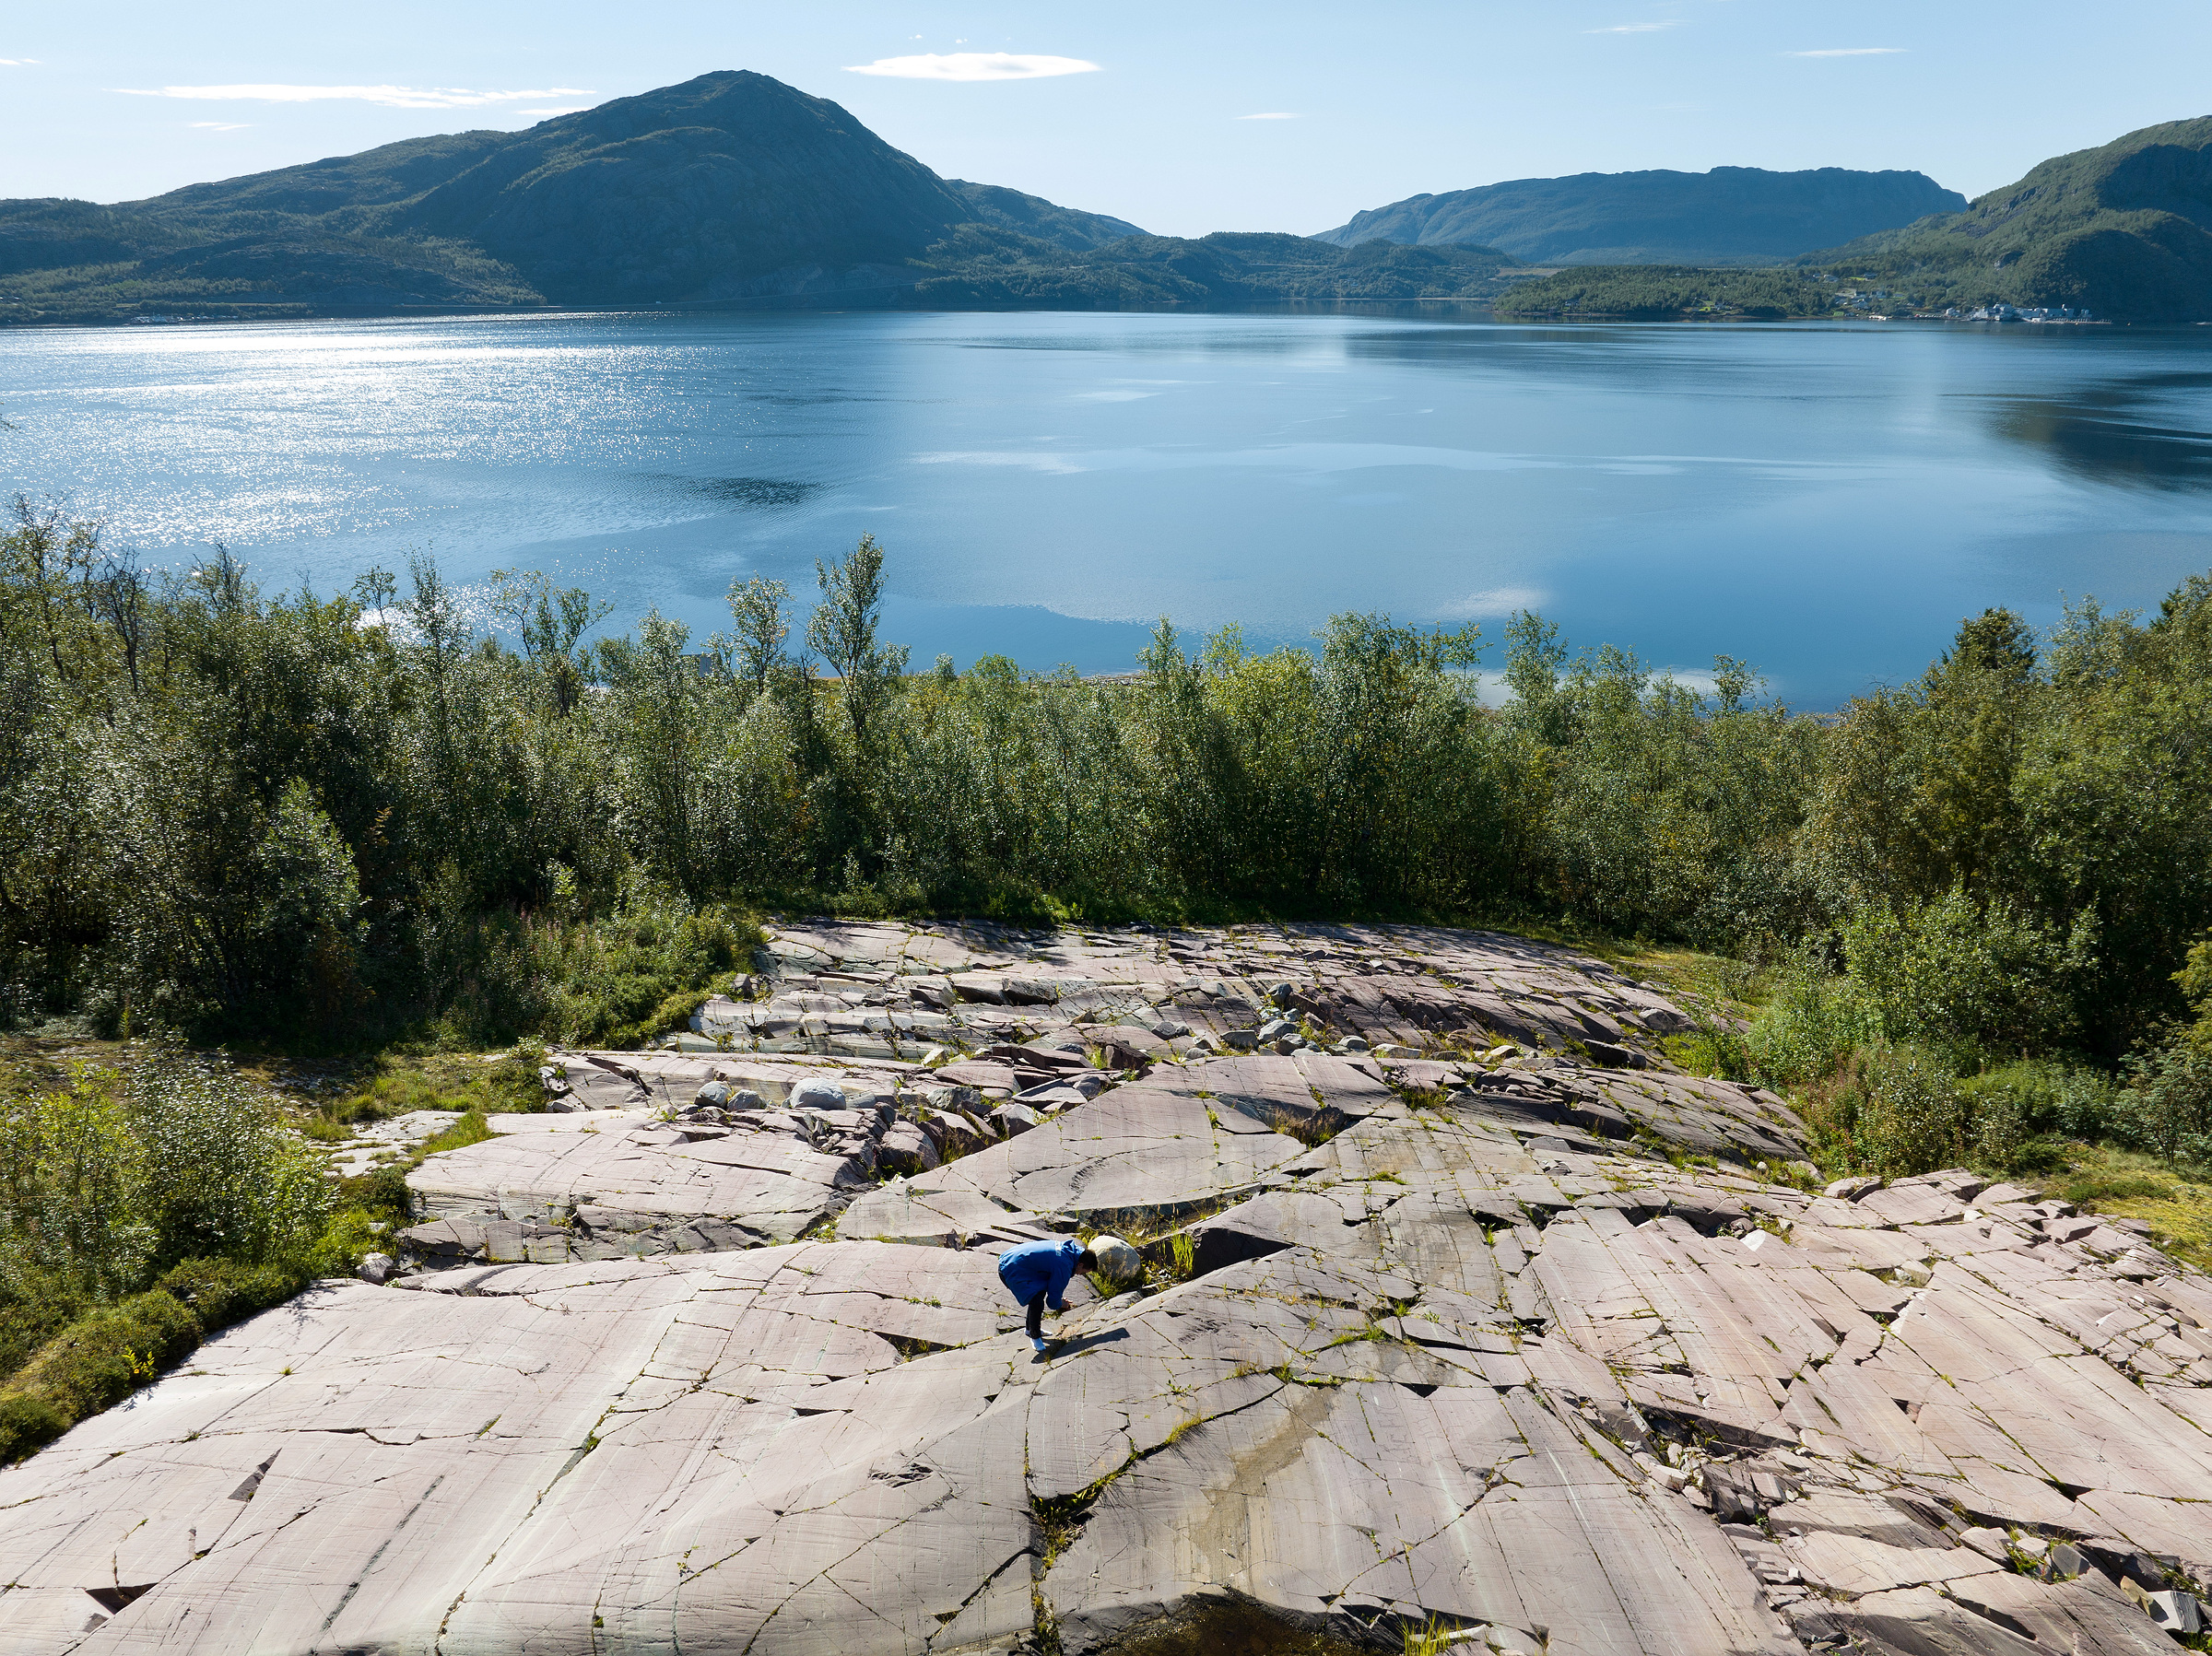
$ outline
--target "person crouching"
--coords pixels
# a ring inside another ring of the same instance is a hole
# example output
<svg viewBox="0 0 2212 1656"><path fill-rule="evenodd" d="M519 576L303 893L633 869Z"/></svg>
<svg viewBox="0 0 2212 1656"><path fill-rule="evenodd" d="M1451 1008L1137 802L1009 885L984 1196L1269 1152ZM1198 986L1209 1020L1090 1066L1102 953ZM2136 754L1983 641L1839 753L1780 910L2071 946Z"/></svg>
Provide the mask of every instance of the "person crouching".
<svg viewBox="0 0 2212 1656"><path fill-rule="evenodd" d="M1047 1307L1056 1313L1065 1312L1065 1291L1077 1272L1096 1270L1097 1261L1087 1246L1075 1239L1057 1240L1048 1239L1018 1245L999 1254L996 1268L1002 1283L1027 1310L1026 1329L1037 1352L1045 1353L1048 1344L1041 1333L1041 1318Z"/></svg>

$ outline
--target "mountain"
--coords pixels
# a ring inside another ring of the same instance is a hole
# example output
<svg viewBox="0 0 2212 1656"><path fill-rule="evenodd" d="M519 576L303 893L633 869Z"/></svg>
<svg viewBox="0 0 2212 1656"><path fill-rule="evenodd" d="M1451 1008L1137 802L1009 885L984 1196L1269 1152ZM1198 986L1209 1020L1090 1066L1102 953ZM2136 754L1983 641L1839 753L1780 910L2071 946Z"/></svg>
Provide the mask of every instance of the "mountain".
<svg viewBox="0 0 2212 1656"><path fill-rule="evenodd" d="M1088 251L1126 237L1147 234L1137 226L1115 217L1063 207L1043 199L1002 187L953 180L949 186L965 199L971 220L1048 242L1071 251Z"/></svg>
<svg viewBox="0 0 2212 1656"><path fill-rule="evenodd" d="M1364 212L1316 239L1347 246L1379 239L1411 244L1479 243L1535 264L1709 264L1780 263L1807 252L1966 206L1965 197L1914 171L1860 171L1831 168L1789 172L1723 166L1703 173L1654 170L1513 181L1441 194L1423 194Z"/></svg>
<svg viewBox="0 0 2212 1656"><path fill-rule="evenodd" d="M114 206L60 200L0 201L0 316L12 320L88 318L176 306L229 315L528 304L620 306L898 290L916 281L911 261L958 226L981 220L1067 250L1088 249L1135 232L1137 227L991 186L949 182L878 138L841 107L755 73L722 72L543 123L522 133L475 132L420 139Z"/></svg>
<svg viewBox="0 0 2212 1656"><path fill-rule="evenodd" d="M928 250L924 258L934 268L912 289L910 303L945 309L1094 309L1235 306L1283 301L1485 300L1512 281L1514 262L1493 249L1371 244L1349 249L1288 234L1217 232L1198 240L1137 234L1076 254L1036 240L971 224Z"/></svg>
<svg viewBox="0 0 2212 1656"><path fill-rule="evenodd" d="M2147 126L2102 147L2046 159L2016 183L1983 195L1963 211L1851 241L1804 261L1878 275L1914 288L1923 304L2069 306L2119 320L2165 322L2212 319L2212 116Z"/></svg>
<svg viewBox="0 0 2212 1656"><path fill-rule="evenodd" d="M1490 248L1344 247L1288 235L1153 238L1133 224L990 184L947 180L884 143L839 106L757 74L726 71L547 122L521 133L477 132L430 137L109 206L73 201L0 201L0 321L114 320L179 311L211 316L274 316L539 306L858 304L975 308L1242 305L1264 301L1487 298L1506 282L1514 261Z"/></svg>

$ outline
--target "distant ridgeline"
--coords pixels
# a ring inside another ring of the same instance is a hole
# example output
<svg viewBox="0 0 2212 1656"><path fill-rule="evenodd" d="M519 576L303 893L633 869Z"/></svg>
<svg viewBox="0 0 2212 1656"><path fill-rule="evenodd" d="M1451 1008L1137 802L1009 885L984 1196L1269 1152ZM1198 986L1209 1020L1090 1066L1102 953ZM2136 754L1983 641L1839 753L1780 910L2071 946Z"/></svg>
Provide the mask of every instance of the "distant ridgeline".
<svg viewBox="0 0 2212 1656"><path fill-rule="evenodd" d="M1421 194L1360 214L1316 239L1346 246L1381 241L1420 245L1478 244L1531 264L1774 264L1820 248L1966 207L1966 198L1916 171L1861 171L1832 168L1787 172L1721 166L1704 173L1654 170L1518 180L1440 194Z"/></svg>
<svg viewBox="0 0 2212 1656"><path fill-rule="evenodd" d="M1524 180L1393 203L1316 237L1224 233L1191 240L1150 236L1127 222L990 185L944 179L877 136L839 106L751 72L722 72L509 133L484 131L429 137L112 206L61 199L0 201L0 323L124 321L162 315L244 318L543 308L914 306L952 309L1218 307L1288 300L1492 299L1503 316L1790 317L1829 314L1846 288L1874 280L1884 311L1968 306L2072 307L2120 321L2212 319L2212 118L2169 123L2040 165L2018 184L1969 204L1918 172L1724 168Z"/></svg>
<svg viewBox="0 0 2212 1656"><path fill-rule="evenodd" d="M2047 159L2016 183L1980 197L1966 210L1864 237L1801 261L1858 275L1872 274L1929 306L2072 307L2118 320L2175 322L2212 319L2212 116L2145 127L2103 147Z"/></svg>
<svg viewBox="0 0 2212 1656"><path fill-rule="evenodd" d="M266 317L547 306L908 304L959 307L1205 304L1288 299L1487 298L1512 261L1490 250L1345 249L1292 236L1217 236L1195 241L1146 236L1134 225L998 187L944 179L876 136L841 107L754 73L723 72L543 123L518 134L485 131L429 137L111 206L62 199L0 201L0 322L126 320L147 314Z"/></svg>

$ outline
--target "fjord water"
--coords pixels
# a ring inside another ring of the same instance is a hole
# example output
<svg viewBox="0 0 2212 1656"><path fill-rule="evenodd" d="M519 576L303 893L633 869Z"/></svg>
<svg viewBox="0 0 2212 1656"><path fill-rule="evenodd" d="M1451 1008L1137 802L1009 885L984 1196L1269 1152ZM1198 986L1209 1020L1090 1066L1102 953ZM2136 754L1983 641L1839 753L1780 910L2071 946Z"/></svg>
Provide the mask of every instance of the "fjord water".
<svg viewBox="0 0 2212 1656"><path fill-rule="evenodd" d="M2143 607L2212 557L2212 330L2027 329L1912 324L1521 326L1406 316L881 313L687 317L628 314L56 330L0 337L0 407L20 429L0 438L0 482L105 518L110 544L174 565L225 541L268 587L335 589L424 549L463 582L502 567L539 568L617 602L617 625L656 606L704 632L727 622L721 597L733 577L767 572L809 597L815 563L874 531L891 556L886 633L927 661L999 652L1032 669L1126 670L1153 617L1201 630L1240 621L1253 642L1303 639L1333 611L1500 628L1509 611L1535 606L1579 645L1611 642L1694 674L1721 652L1750 659L1792 704L1816 708L1919 672L1966 613L2005 603L2048 625L2067 595Z"/></svg>

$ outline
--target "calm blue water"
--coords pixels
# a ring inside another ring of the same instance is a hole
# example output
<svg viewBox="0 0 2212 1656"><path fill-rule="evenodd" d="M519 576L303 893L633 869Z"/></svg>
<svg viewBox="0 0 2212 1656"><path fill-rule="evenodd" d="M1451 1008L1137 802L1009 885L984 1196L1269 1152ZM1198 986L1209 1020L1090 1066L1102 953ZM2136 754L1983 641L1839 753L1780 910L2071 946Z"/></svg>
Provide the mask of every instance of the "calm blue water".
<svg viewBox="0 0 2212 1656"><path fill-rule="evenodd" d="M1998 330L1920 324L1546 327L1331 316L858 314L689 318L618 315L74 330L0 335L0 482L106 517L112 540L171 563L220 537L269 585L332 588L425 548L463 581L504 566L538 567L617 601L624 621L654 605L710 630L732 577L766 571L811 594L814 562L873 530L890 551L888 634L927 660L1002 651L1031 668L1126 669L1151 617L1203 630L1238 620L1254 640L1300 639L1335 610L1382 610L1406 620L1500 623L1514 607L1536 606L1579 644L1622 643L1658 664L1697 671L1718 651L1750 657L1794 704L1814 708L1919 671L1966 612L2006 603L2048 624L2066 593L2143 606L2212 558L2212 330Z"/></svg>

